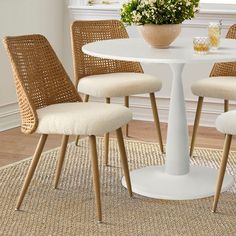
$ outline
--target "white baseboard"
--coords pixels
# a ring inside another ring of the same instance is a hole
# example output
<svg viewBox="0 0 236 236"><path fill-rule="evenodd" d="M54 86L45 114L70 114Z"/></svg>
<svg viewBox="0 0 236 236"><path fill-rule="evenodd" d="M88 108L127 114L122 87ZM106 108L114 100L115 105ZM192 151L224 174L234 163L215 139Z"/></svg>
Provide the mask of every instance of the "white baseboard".
<svg viewBox="0 0 236 236"><path fill-rule="evenodd" d="M8 104L0 105L0 131L2 131L17 127L21 126L20 125L20 118L18 104L16 103L12 103Z"/></svg>

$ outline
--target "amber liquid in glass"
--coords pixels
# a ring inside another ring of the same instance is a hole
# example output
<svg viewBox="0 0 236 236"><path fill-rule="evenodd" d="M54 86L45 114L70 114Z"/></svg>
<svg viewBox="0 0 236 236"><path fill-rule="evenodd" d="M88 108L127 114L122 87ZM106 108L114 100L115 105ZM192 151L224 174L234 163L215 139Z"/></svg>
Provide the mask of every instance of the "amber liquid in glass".
<svg viewBox="0 0 236 236"><path fill-rule="evenodd" d="M209 41L211 49L218 49L220 45L220 26L217 25L213 26L209 25L208 32Z"/></svg>
<svg viewBox="0 0 236 236"><path fill-rule="evenodd" d="M203 52L201 53L207 53L209 50L209 45L204 43L196 43L194 46L194 51L199 53Z"/></svg>

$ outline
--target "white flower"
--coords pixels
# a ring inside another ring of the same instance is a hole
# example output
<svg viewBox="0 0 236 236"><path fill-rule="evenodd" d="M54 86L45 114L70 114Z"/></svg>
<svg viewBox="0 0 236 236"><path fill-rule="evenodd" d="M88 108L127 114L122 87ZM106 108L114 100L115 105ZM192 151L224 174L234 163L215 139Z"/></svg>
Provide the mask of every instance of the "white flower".
<svg viewBox="0 0 236 236"><path fill-rule="evenodd" d="M141 4L148 5L152 6L156 1L157 0L142 0L141 3Z"/></svg>
<svg viewBox="0 0 236 236"><path fill-rule="evenodd" d="M134 11L133 14L132 18L134 22L138 23L141 19L142 17L140 13L136 13L136 11Z"/></svg>
<svg viewBox="0 0 236 236"><path fill-rule="evenodd" d="M186 1L186 5L187 7L191 5L191 1L187 0Z"/></svg>
<svg viewBox="0 0 236 236"><path fill-rule="evenodd" d="M144 10L142 13L142 15L149 17L150 15L148 11Z"/></svg>
<svg viewBox="0 0 236 236"><path fill-rule="evenodd" d="M201 9L199 7L195 7L194 5L193 10L195 12L197 12Z"/></svg>

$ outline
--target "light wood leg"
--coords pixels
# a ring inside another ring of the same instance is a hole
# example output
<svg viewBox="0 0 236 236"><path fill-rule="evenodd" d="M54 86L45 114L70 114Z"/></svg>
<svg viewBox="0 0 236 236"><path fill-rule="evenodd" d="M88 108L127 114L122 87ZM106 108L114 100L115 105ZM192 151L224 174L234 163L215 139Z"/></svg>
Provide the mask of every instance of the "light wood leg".
<svg viewBox="0 0 236 236"><path fill-rule="evenodd" d="M104 139L104 146L105 144L104 149L104 155L105 163L106 167L108 165L109 151L109 133L106 133ZM110 98L106 98L106 103L109 104L110 104Z"/></svg>
<svg viewBox="0 0 236 236"><path fill-rule="evenodd" d="M231 144L232 136L233 135L226 135L225 140L224 146L223 155L220 167L218 178L217 182L215 195L214 198L212 211L215 212L217 207L218 202L221 190L224 177L227 163L228 158Z"/></svg>
<svg viewBox="0 0 236 236"><path fill-rule="evenodd" d="M102 220L101 200L100 195L100 183L99 176L98 161L96 145L96 137L94 136L89 136L90 148L90 154L92 162L93 181L94 188L96 200L96 205L98 221L101 222Z"/></svg>
<svg viewBox="0 0 236 236"><path fill-rule="evenodd" d="M63 135L61 146L61 148L57 163L55 178L54 187L56 189L58 185L59 180L61 172L65 157L66 150L68 142L69 136L70 135Z"/></svg>
<svg viewBox="0 0 236 236"><path fill-rule="evenodd" d="M156 128L158 138L160 147L162 153L164 153L164 149L163 144L161 132L160 123L158 113L156 102L155 95L154 93L149 93L150 97L152 109L154 121Z"/></svg>
<svg viewBox="0 0 236 236"><path fill-rule="evenodd" d="M89 100L89 95L86 94L84 98L84 102L88 102Z"/></svg>
<svg viewBox="0 0 236 236"><path fill-rule="evenodd" d="M123 168L124 173L127 187L128 191L130 197L132 197L132 189L131 184L129 171L127 157L124 142L123 138L122 129L120 128L116 130L117 139L119 147L120 153L121 161Z"/></svg>
<svg viewBox="0 0 236 236"><path fill-rule="evenodd" d="M128 109L129 107L129 96L125 96L125 105ZM129 130L129 126L130 125L126 124L126 127L125 132L127 138L128 136Z"/></svg>
<svg viewBox="0 0 236 236"><path fill-rule="evenodd" d="M26 177L21 191L17 202L16 209L17 210L19 209L26 193L32 178L36 168L41 155L43 149L47 139L48 135L46 134L42 134L39 141L33 157Z"/></svg>
<svg viewBox="0 0 236 236"><path fill-rule="evenodd" d="M88 102L89 100L89 95L86 94L84 97L84 102ZM80 137L79 134L76 138L75 145L78 146L78 142L79 142Z"/></svg>
<svg viewBox="0 0 236 236"><path fill-rule="evenodd" d="M229 101L228 100L224 100L224 112L230 111L229 110Z"/></svg>
<svg viewBox="0 0 236 236"><path fill-rule="evenodd" d="M80 145L78 145L80 137L78 134L76 137L75 145L78 146Z"/></svg>
<svg viewBox="0 0 236 236"><path fill-rule="evenodd" d="M199 97L198 100L197 108L195 118L193 129L192 138L190 148L190 156L194 155L193 154L194 148L196 137L197 131L199 124L202 108L204 97Z"/></svg>

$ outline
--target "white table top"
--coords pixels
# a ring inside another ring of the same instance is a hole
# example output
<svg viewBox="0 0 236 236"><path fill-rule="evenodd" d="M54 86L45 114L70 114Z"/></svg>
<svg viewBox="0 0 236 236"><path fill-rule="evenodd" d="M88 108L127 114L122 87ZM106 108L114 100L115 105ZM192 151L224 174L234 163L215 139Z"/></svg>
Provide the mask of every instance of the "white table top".
<svg viewBox="0 0 236 236"><path fill-rule="evenodd" d="M150 47L143 39L138 38L120 39L99 41L85 45L82 49L84 53L92 56L109 59L114 59L118 60L131 61L151 63L180 63L219 62L236 61L236 40L232 39L221 39L221 46L218 50L209 52L207 55L198 55L194 53L191 38L179 38L167 49L158 49Z"/></svg>

